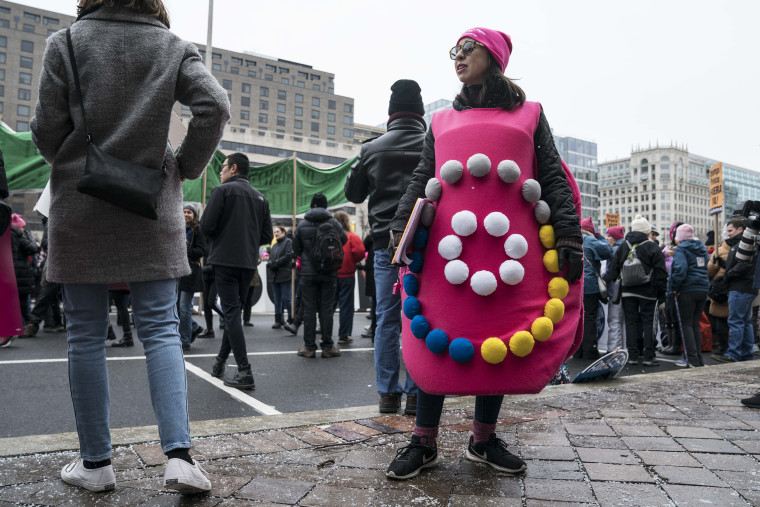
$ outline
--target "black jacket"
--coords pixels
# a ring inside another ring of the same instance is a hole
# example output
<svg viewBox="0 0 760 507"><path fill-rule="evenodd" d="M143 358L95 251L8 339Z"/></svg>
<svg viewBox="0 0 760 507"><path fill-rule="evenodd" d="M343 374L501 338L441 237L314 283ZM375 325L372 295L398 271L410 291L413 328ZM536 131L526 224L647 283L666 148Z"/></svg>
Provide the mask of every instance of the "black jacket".
<svg viewBox="0 0 760 507"><path fill-rule="evenodd" d="M271 273L272 283L283 283L290 282L292 277L292 261L294 257L291 239L283 235L271 248L269 259L267 266Z"/></svg>
<svg viewBox="0 0 760 507"><path fill-rule="evenodd" d="M636 253L646 271L652 274L651 283L630 287L621 287L623 297L638 296L646 298L665 300L668 274L665 265L664 255L657 244L649 240L646 234L636 231L632 231L625 235L625 240L632 245L637 244ZM617 280L620 275L620 270L630 251L628 244L623 242L617 250L614 257L608 263L607 272L605 276L606 280Z"/></svg>
<svg viewBox="0 0 760 507"><path fill-rule="evenodd" d="M341 244L345 245L347 238L345 232L337 221L333 218L331 213L323 208L316 207L311 209L305 214L304 219L296 228L293 241L293 251L296 256L300 256L301 266L301 276L317 276L318 274L310 258L312 245L315 239L318 225L329 220L339 234L341 240ZM334 274L337 278L337 268Z"/></svg>
<svg viewBox="0 0 760 507"><path fill-rule="evenodd" d="M38 251L37 246L31 237L23 232L15 226L11 226L11 248L18 291L20 296L25 296L33 292L35 282L35 278L32 266L29 261L29 257Z"/></svg>
<svg viewBox="0 0 760 507"><path fill-rule="evenodd" d="M368 219L371 231L374 249L387 248L390 235L390 225L396 212L400 200L412 179L412 175L420 160L425 138L425 120L409 117L399 117L388 122L388 131L381 136L364 142L357 160L352 167L344 189L346 197L353 203L362 203L369 194Z"/></svg>
<svg viewBox="0 0 760 507"><path fill-rule="evenodd" d="M537 180L541 187L542 198L548 205L551 211L551 221L557 239L572 237L580 250L582 242L579 218L576 211L571 190L561 163L561 159L556 149L548 122L541 110L533 141L537 164ZM425 187L429 179L435 177L435 139L431 128L426 135L421 161L415 170L410 184L399 205L390 227L391 231L403 231L417 199L425 196ZM459 110L462 106L455 102L455 109Z"/></svg>
<svg viewBox="0 0 760 507"><path fill-rule="evenodd" d="M179 290L192 293L203 291L203 282L202 269L200 264L201 258L206 255L206 243L199 226L194 226L191 231L187 244L187 257L192 273L181 278L179 284Z"/></svg>
<svg viewBox="0 0 760 507"><path fill-rule="evenodd" d="M255 270L257 266L260 244L268 244L274 238L268 201L259 191L253 188L244 176L235 176L226 182L216 187L212 192L201 220L201 231L206 239L209 252L206 259L207 264Z"/></svg>
<svg viewBox="0 0 760 507"><path fill-rule="evenodd" d="M728 292L735 291L737 292L757 294L757 290L753 289L753 279L758 256L756 252L750 262L744 262L736 259L736 255L741 238L741 234L726 240L727 244L731 247L726 262L726 271L725 276L728 283Z"/></svg>

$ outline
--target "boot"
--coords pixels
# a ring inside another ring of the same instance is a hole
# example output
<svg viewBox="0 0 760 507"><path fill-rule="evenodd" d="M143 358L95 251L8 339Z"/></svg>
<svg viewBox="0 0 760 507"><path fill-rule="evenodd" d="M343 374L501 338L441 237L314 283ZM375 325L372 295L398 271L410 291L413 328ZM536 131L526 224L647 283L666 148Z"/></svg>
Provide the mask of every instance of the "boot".
<svg viewBox="0 0 760 507"><path fill-rule="evenodd" d="M133 347L134 343L131 331L130 333L125 333L121 339L113 343L111 347Z"/></svg>
<svg viewBox="0 0 760 507"><path fill-rule="evenodd" d="M272 329L280 329L282 326L282 314L275 314L275 322L272 326Z"/></svg>
<svg viewBox="0 0 760 507"><path fill-rule="evenodd" d="M293 323L294 324L285 324L284 327L287 331L294 335L296 335L301 324L297 324Z"/></svg>
<svg viewBox="0 0 760 507"><path fill-rule="evenodd" d="M117 338L113 328L111 325L109 325L107 335L107 340L110 341L116 340Z"/></svg>
<svg viewBox="0 0 760 507"><path fill-rule="evenodd" d="M217 357L212 367L211 376L218 378L223 379L226 366L226 361L222 360Z"/></svg>
<svg viewBox="0 0 760 507"><path fill-rule="evenodd" d="M35 323L28 323L25 330L25 331L22 336L24 338L30 338L36 336L37 333L39 329L39 325Z"/></svg>
<svg viewBox="0 0 760 507"><path fill-rule="evenodd" d="M667 332L669 339L669 346L661 351L666 355L682 355L682 345L680 333L675 330L675 328L668 328Z"/></svg>
<svg viewBox="0 0 760 507"><path fill-rule="evenodd" d="M224 385L243 390L251 390L255 389L254 379L253 378L251 368L251 364L243 368L238 367L238 368L234 376L230 380L229 378L224 380Z"/></svg>

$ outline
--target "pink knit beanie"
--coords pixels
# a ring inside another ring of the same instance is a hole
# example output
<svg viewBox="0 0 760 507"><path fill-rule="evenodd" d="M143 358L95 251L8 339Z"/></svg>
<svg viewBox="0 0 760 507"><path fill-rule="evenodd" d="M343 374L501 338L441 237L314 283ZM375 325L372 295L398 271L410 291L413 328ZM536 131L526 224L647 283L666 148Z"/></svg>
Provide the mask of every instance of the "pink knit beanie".
<svg viewBox="0 0 760 507"><path fill-rule="evenodd" d="M588 217L588 218L581 219L580 223L581 227L581 229L592 233L593 234L597 233L596 232L593 224L592 217Z"/></svg>
<svg viewBox="0 0 760 507"><path fill-rule="evenodd" d="M677 228L676 233L676 241L681 242L695 238L694 237L694 230L692 226L688 224L682 224Z"/></svg>
<svg viewBox="0 0 760 507"><path fill-rule="evenodd" d="M510 37L506 34L502 32L490 29L480 27L476 27L468 30L459 37L457 44L465 37L470 38L484 45L495 59L500 66L502 73L506 69L512 50L512 45Z"/></svg>
<svg viewBox="0 0 760 507"><path fill-rule="evenodd" d="M617 240L623 239L624 235L624 227L622 226L615 226L607 229L607 235L608 235L614 239Z"/></svg>
<svg viewBox="0 0 760 507"><path fill-rule="evenodd" d="M13 213L11 216L11 225L17 227L24 227L26 226L26 222L24 220L19 214Z"/></svg>

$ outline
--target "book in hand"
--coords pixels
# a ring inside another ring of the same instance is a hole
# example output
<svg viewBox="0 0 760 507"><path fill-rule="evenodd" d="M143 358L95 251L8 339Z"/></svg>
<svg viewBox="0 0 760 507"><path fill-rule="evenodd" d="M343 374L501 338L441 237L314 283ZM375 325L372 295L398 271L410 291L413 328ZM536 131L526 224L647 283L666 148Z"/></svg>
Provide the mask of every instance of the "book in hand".
<svg viewBox="0 0 760 507"><path fill-rule="evenodd" d="M409 265L412 261L406 254L411 248L415 233L419 224L423 206L431 201L426 198L418 198L412 211L400 241L396 248L396 250L392 260L392 264L397 265Z"/></svg>

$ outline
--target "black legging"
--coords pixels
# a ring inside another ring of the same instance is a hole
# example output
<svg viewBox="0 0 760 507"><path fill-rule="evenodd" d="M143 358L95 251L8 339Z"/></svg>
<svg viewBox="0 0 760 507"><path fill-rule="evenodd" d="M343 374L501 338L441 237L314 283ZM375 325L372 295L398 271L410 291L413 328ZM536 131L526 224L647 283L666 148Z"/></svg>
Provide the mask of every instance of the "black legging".
<svg viewBox="0 0 760 507"><path fill-rule="evenodd" d="M430 428L439 426L445 395L435 395L426 393L419 388L418 393L417 406L416 425L422 427ZM504 396L502 395L481 395L476 397L475 404L475 420L487 424L496 424Z"/></svg>
<svg viewBox="0 0 760 507"><path fill-rule="evenodd" d="M210 331L213 330L213 311L217 312L220 316L220 318L223 317L223 313L215 305L217 294L215 282L213 274L208 275L205 271L204 273L203 280L204 284L203 297L203 301L204 315L206 323L206 329Z"/></svg>
<svg viewBox="0 0 760 507"><path fill-rule="evenodd" d="M707 297L707 292L689 292L679 294L677 299L683 332L683 341L688 360L689 366L703 366L704 364L701 353L701 335L700 320Z"/></svg>

